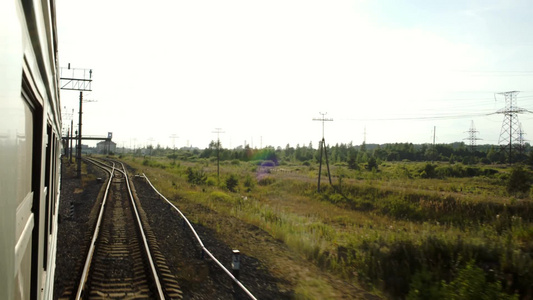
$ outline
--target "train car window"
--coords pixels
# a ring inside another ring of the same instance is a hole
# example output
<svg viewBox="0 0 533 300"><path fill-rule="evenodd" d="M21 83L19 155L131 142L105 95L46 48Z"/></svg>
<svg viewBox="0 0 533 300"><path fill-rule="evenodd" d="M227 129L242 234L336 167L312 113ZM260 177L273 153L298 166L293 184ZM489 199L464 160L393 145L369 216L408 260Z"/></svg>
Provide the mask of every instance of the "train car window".
<svg viewBox="0 0 533 300"><path fill-rule="evenodd" d="M56 152L57 148L56 141L57 137L54 131L52 134L52 138L50 139L50 143L52 147L51 152L51 171L50 194L50 198L49 196L50 201L49 205L50 207L48 211L49 216L48 217L48 234L51 234L53 229L53 220L54 208L57 195L56 186L56 175L55 177L57 167L56 162L56 157L57 153Z"/></svg>
<svg viewBox="0 0 533 300"><path fill-rule="evenodd" d="M20 205L25 198L31 191L31 176L26 176L32 172L32 155L33 139L32 141L33 134L32 113L29 107L26 104L23 111L24 117L17 118L21 124L19 125L19 129L16 134L16 144L18 151L17 165L20 169L14 173L18 175L17 182L18 205Z"/></svg>
<svg viewBox="0 0 533 300"><path fill-rule="evenodd" d="M45 180L45 187L47 190L47 194L45 200L45 213L44 244L43 242L44 252L43 267L46 271L47 267L48 243L48 230L50 222L50 203L53 196L53 188L50 183L51 176L52 160L52 143L53 139L52 128L50 124L47 124L47 140L46 149Z"/></svg>
<svg viewBox="0 0 533 300"><path fill-rule="evenodd" d="M61 137L56 138L55 147L55 165L54 163L55 169L54 173L55 175L54 181L56 184L54 200L52 204L52 216L56 216L56 211L58 203L58 199L60 191L59 192L60 184L58 188L57 184L58 185L60 181L61 165L60 166L61 157L61 143L60 141ZM54 222L52 222L53 226Z"/></svg>

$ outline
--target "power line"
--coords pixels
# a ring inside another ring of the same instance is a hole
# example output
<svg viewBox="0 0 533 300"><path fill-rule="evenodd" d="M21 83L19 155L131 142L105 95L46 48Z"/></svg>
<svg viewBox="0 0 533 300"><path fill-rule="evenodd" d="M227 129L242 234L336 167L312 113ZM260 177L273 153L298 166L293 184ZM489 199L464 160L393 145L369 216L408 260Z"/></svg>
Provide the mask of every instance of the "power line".
<svg viewBox="0 0 533 300"><path fill-rule="evenodd" d="M477 117L487 116L497 114L495 113L480 113L476 114L472 114L454 115L440 115L430 116L408 117L385 118L363 118L359 119L351 118L343 119L341 120L356 121L402 121L425 120L430 120L453 119L457 119Z"/></svg>

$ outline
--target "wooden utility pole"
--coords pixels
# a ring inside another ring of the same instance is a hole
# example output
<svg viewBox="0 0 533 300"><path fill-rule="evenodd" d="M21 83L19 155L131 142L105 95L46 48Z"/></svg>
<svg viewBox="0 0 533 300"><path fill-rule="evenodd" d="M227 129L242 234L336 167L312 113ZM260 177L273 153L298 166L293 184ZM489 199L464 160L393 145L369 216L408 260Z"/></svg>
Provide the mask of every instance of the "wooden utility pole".
<svg viewBox="0 0 533 300"><path fill-rule="evenodd" d="M332 185L331 174L330 175L329 163L327 153L327 147L325 142L324 133L324 122L327 121L333 121L333 119L329 118L330 119L324 117L327 113L319 113L323 116L320 119L314 118L313 121L322 121L322 139L319 143L320 158L319 167L318 180L317 191L320 192L321 168L322 170L322 157L323 153L325 154L325 158L327 167L327 169L329 180L330 185Z"/></svg>
<svg viewBox="0 0 533 300"><path fill-rule="evenodd" d="M213 133L217 133L217 184L220 185L220 180L219 176L220 174L219 170L220 170L219 166L220 156L220 139L219 137L220 133L224 133L221 128L215 128L215 132L214 130Z"/></svg>

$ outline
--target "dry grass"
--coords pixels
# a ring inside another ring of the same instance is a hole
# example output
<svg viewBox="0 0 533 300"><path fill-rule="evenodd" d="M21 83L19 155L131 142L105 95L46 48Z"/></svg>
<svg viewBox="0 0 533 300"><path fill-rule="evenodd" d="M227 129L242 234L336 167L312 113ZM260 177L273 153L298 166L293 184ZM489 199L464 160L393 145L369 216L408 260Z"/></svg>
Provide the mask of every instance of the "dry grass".
<svg viewBox="0 0 533 300"><path fill-rule="evenodd" d="M507 224L496 218L497 211L483 222L474 220L462 225L433 218L432 210L439 209L441 199L453 199L454 208L463 209L462 213L475 216L485 203L492 203L491 209L514 203L502 190L501 178L495 177L436 179L410 178L417 166L412 164L386 165L381 172L347 171L341 167L332 167L331 174L343 174L342 188L348 194L343 198L330 187L326 177L323 178L324 193L316 193L316 166L285 166L271 170L259 168L247 163L225 163L221 165L221 186L211 185L193 186L186 181L185 171L186 167L200 168L209 175L208 182L216 182L216 164L204 161L200 163L182 162L173 166L165 159L147 163L129 158L126 162L146 174L163 194L177 202L178 206L190 216L191 220L214 230L224 242L262 261L273 275L286 281L281 290L293 290L297 299L350 298L372 298L371 294L361 288L360 283L365 282L396 296L405 292L405 286L398 288L379 282L383 271L371 264L385 263L399 245L416 245L424 249L416 259L420 261L433 260L428 254L439 250L442 244L454 251L470 251L464 255L478 255L476 251L485 248L495 253L501 248L529 251L533 234L530 221L514 219ZM413 200L417 220L397 216L386 212L398 205L410 204ZM224 178L231 174L239 175L239 192L231 193L223 188ZM345 199L352 201L366 201L372 205L370 209L351 209ZM249 192L242 184L247 177L252 177L255 183ZM407 277L413 275L414 270L408 270ZM338 177L333 176L334 184L338 184ZM525 269L532 260L525 260ZM506 243L507 248L498 246Z"/></svg>

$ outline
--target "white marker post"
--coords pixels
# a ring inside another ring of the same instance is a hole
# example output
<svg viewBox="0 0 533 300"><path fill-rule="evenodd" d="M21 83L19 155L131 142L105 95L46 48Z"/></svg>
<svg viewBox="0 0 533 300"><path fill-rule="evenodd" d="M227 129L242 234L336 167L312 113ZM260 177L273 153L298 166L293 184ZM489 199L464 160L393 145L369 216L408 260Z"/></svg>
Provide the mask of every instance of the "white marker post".
<svg viewBox="0 0 533 300"><path fill-rule="evenodd" d="M239 279L240 261L240 251L238 250L232 250L232 272L233 276L237 279Z"/></svg>
<svg viewBox="0 0 533 300"><path fill-rule="evenodd" d="M240 251L235 249L236 250L232 250L232 264L231 262L232 270L232 275L233 275L235 279L239 280L240 260ZM234 280L233 283L233 288L234 292L236 292L238 288L237 284Z"/></svg>

